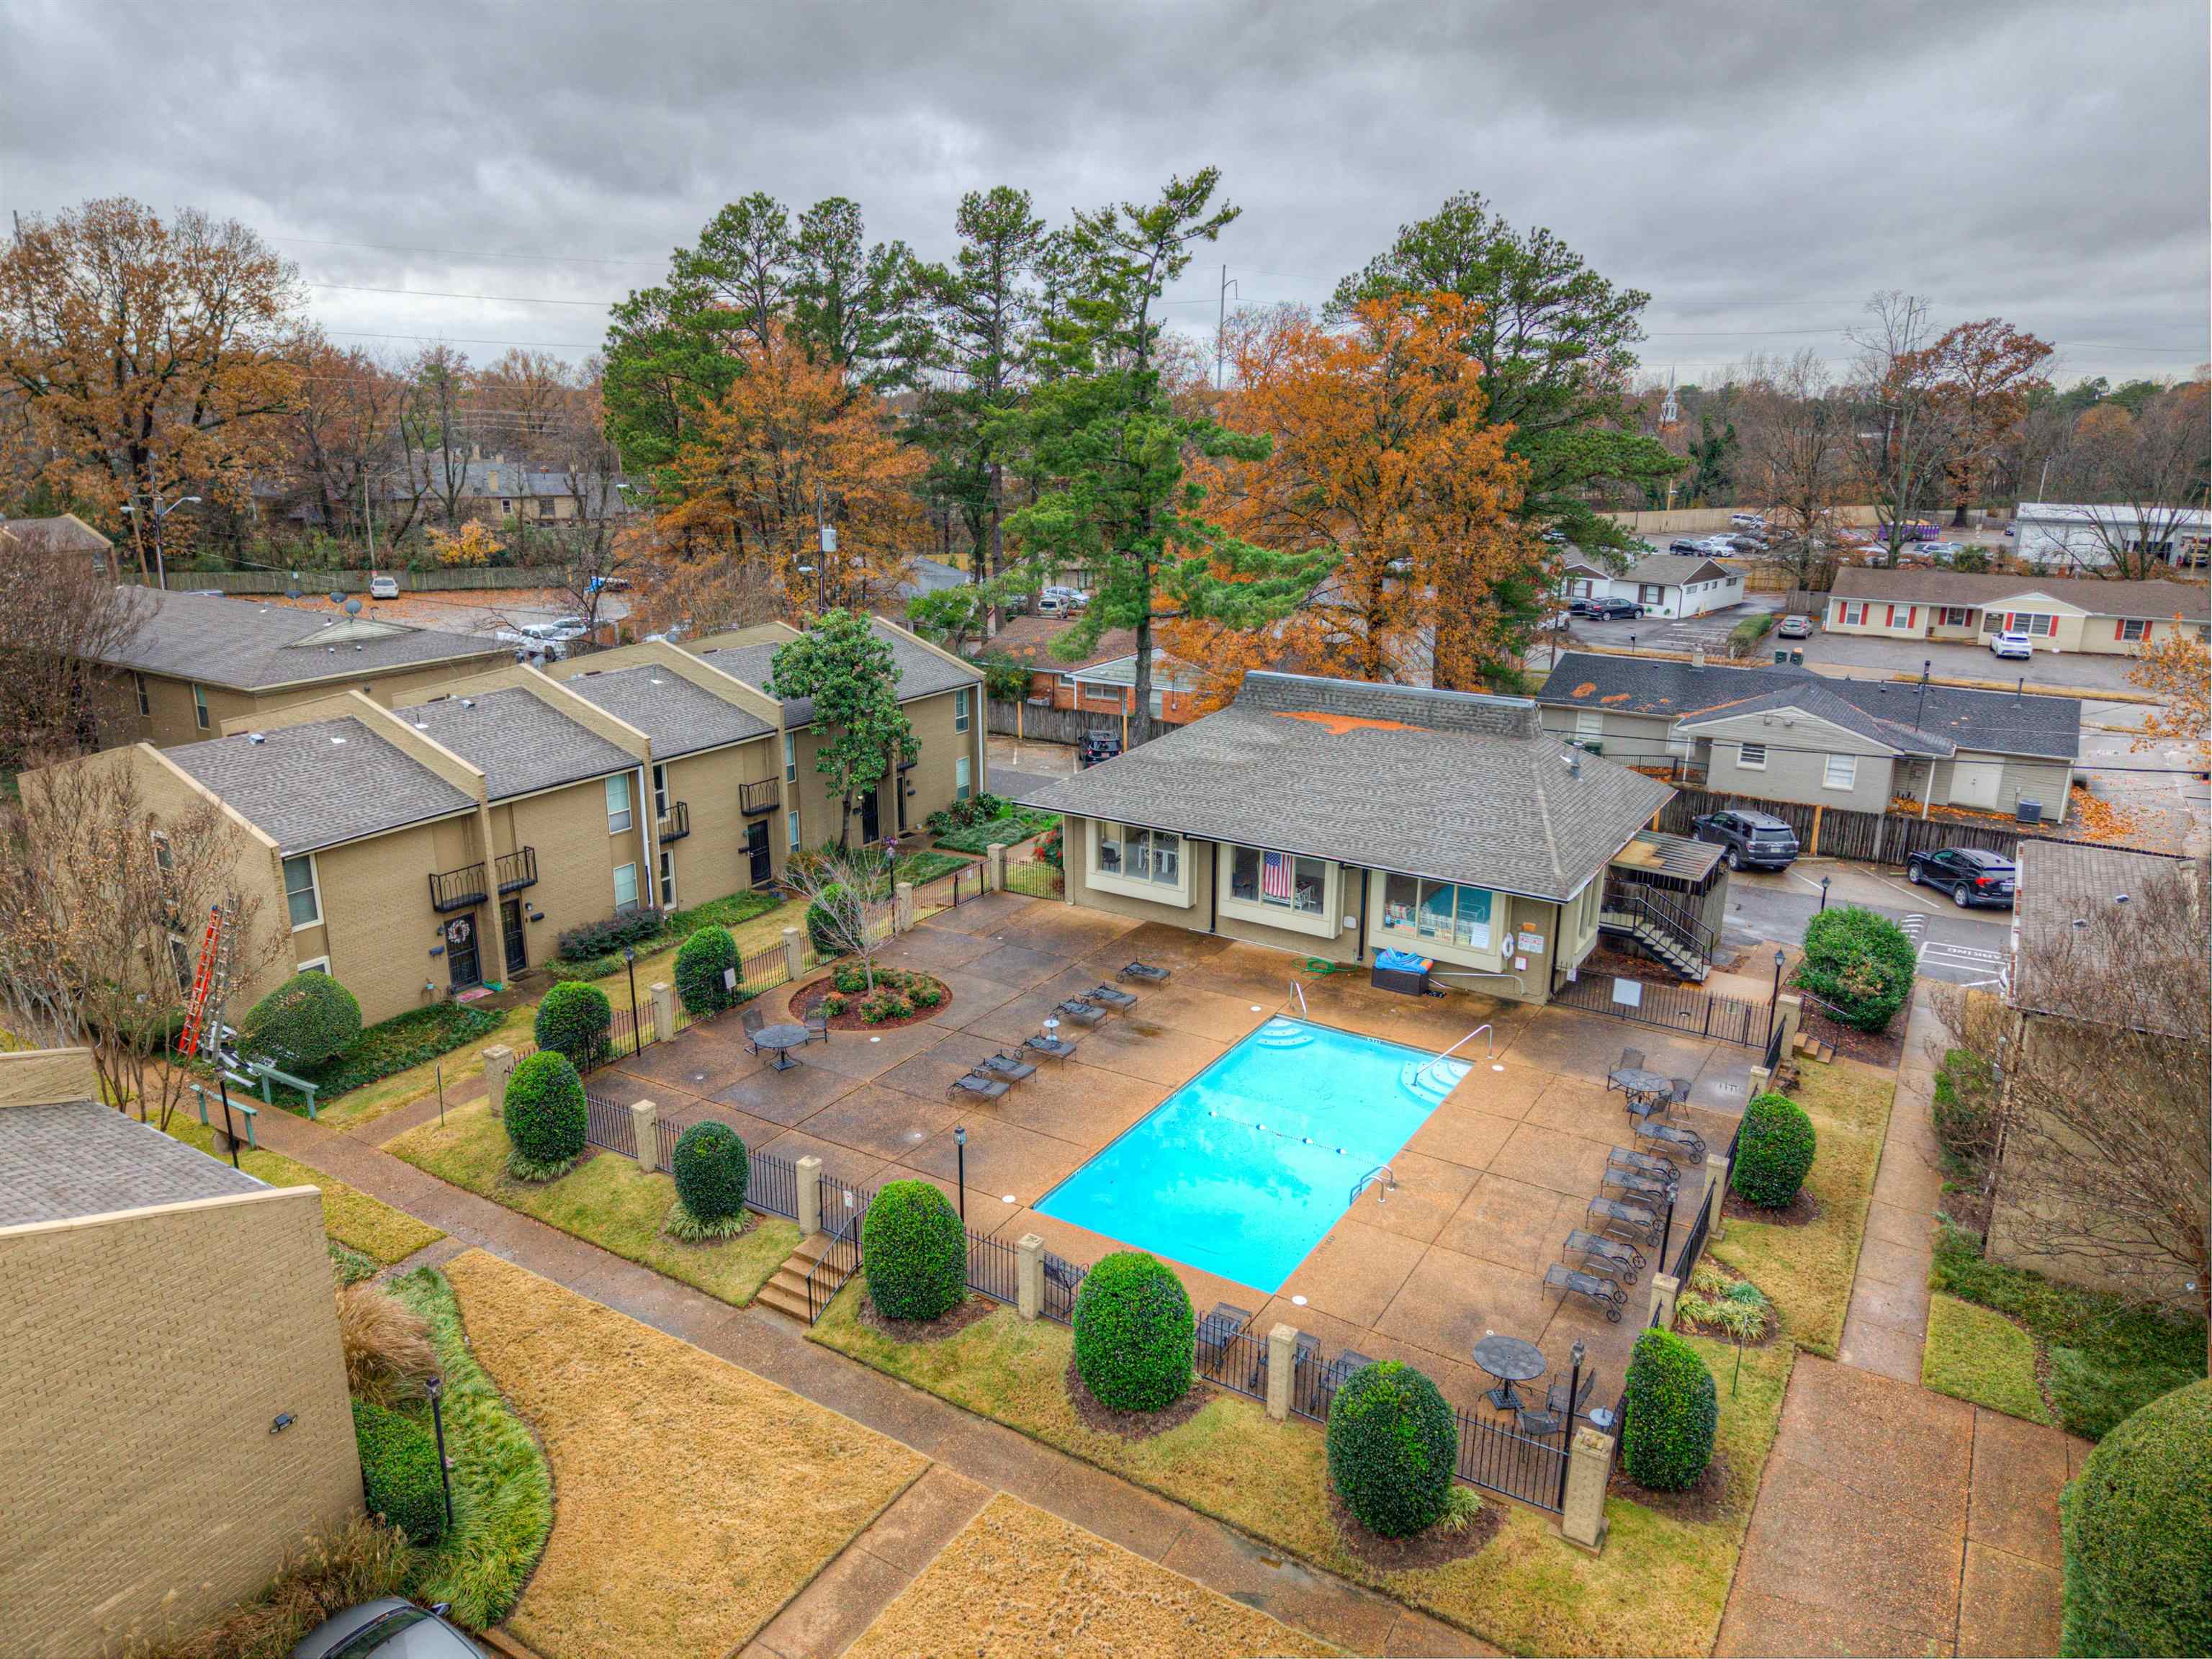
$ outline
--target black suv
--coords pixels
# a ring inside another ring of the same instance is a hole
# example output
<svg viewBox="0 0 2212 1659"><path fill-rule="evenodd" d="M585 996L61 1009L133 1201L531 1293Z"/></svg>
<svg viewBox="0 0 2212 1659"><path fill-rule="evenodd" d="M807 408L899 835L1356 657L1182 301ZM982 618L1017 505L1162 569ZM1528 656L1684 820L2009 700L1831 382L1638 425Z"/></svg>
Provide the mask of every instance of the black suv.
<svg viewBox="0 0 2212 1659"><path fill-rule="evenodd" d="M1754 811L1731 810L1696 817L1692 821L1697 839L1725 848L1725 860L1730 869L1784 869L1794 861L1801 848L1795 831L1785 820Z"/></svg>
<svg viewBox="0 0 2212 1659"><path fill-rule="evenodd" d="M2014 864L1998 854L1978 849L1947 848L1911 855L1907 862L1907 876L1911 884L1948 890L1954 903L1962 909L1981 904L2008 908L2014 902L2016 872Z"/></svg>
<svg viewBox="0 0 2212 1659"><path fill-rule="evenodd" d="M1638 603L1616 597L1595 599L1587 602L1589 607L1587 614L1601 620L1609 620L1641 617L1644 613L1644 607Z"/></svg>

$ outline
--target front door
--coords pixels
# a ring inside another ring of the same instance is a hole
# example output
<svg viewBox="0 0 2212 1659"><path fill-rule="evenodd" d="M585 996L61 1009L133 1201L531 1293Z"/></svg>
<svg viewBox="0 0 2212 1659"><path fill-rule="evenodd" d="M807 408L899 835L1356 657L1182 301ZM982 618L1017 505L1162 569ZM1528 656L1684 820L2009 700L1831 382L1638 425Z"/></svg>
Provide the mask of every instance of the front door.
<svg viewBox="0 0 2212 1659"><path fill-rule="evenodd" d="M907 787L905 770L902 767L894 773L892 781L895 799L897 833L902 836L907 833L908 821L906 805Z"/></svg>
<svg viewBox="0 0 2212 1659"><path fill-rule="evenodd" d="M871 844L878 839L880 834L878 791L872 789L861 798L860 809L863 842Z"/></svg>
<svg viewBox="0 0 2212 1659"><path fill-rule="evenodd" d="M526 945L524 933L522 904L519 897L507 897L501 902L501 915L505 940L505 963L507 974L511 976L523 972L526 967Z"/></svg>
<svg viewBox="0 0 2212 1659"><path fill-rule="evenodd" d="M478 929L474 912L451 918L445 925L444 933L451 988L456 991L474 988L481 983Z"/></svg>
<svg viewBox="0 0 2212 1659"><path fill-rule="evenodd" d="M769 825L765 819L756 818L747 824L746 854L750 866L749 880L750 887L760 888L769 884L773 876Z"/></svg>

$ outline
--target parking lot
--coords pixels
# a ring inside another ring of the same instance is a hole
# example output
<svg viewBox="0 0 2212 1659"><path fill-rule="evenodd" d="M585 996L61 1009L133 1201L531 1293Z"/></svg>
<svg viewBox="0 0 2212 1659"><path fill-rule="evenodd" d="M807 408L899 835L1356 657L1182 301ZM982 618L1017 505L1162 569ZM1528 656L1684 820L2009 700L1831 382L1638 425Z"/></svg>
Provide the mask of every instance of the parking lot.
<svg viewBox="0 0 2212 1659"><path fill-rule="evenodd" d="M1936 678L2011 683L2023 679L2031 686L2124 691L2130 689L2126 675L2136 661L2132 657L2083 653L2036 652L2029 659L1999 659L1984 646L1837 635L1819 629L1806 643L1808 667L1858 672L1869 669L1917 675L1924 661L1933 664L1929 672Z"/></svg>
<svg viewBox="0 0 2212 1659"><path fill-rule="evenodd" d="M1751 594L1740 605L1681 620L1654 617L1602 622L1579 617L1572 618L1569 645L1582 643L1610 647L1681 653L1703 649L1717 655L1724 653L1729 631L1747 617L1778 608L1779 594Z"/></svg>

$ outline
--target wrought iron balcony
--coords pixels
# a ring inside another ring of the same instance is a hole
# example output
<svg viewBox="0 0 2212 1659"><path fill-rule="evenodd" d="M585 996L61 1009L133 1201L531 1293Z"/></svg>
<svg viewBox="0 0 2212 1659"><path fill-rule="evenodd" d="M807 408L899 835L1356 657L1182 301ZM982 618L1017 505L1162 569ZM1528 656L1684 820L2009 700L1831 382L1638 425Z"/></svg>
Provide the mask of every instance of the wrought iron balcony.
<svg viewBox="0 0 2212 1659"><path fill-rule="evenodd" d="M781 781L775 778L759 781L742 783L740 787L740 800L741 812L747 816L772 812L780 804Z"/></svg>
<svg viewBox="0 0 2212 1659"><path fill-rule="evenodd" d="M452 871L428 874L430 895L434 910L444 913L470 908L483 902L488 896L486 865L479 862Z"/></svg>
<svg viewBox="0 0 2212 1659"><path fill-rule="evenodd" d="M500 856L496 860L498 891L503 896L535 885L539 878L534 846L525 846L515 852Z"/></svg>
<svg viewBox="0 0 2212 1659"><path fill-rule="evenodd" d="M671 804L667 810L660 814L657 821L657 840L663 844L682 839L690 833L688 803L679 800Z"/></svg>

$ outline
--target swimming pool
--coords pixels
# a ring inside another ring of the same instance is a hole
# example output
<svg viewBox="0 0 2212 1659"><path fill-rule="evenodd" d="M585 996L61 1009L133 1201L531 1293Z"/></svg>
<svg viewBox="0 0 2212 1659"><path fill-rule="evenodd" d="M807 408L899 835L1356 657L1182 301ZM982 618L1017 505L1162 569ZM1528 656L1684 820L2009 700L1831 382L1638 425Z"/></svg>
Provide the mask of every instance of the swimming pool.
<svg viewBox="0 0 2212 1659"><path fill-rule="evenodd" d="M1280 1286L1346 1210L1355 1182L1392 1158L1470 1068L1463 1061L1311 1023L1278 1018L1260 1027L1051 1191L1038 1206L1042 1212L1272 1293Z"/></svg>

